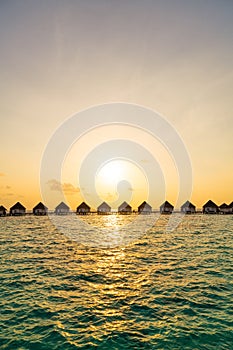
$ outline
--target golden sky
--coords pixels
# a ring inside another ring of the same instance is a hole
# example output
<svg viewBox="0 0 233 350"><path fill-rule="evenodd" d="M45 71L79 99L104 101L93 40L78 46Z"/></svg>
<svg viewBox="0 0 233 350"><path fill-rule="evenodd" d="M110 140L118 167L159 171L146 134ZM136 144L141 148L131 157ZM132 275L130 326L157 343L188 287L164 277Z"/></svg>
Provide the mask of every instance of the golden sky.
<svg viewBox="0 0 233 350"><path fill-rule="evenodd" d="M168 121L180 136L191 159L193 175L193 193L191 199L199 209L209 198L219 203L233 201L232 173L233 133L233 72L232 68L233 56L232 36L233 30L233 2L227 0L187 1L183 0L147 1L92 1L22 1L0 1L0 42L1 46L0 69L0 138L1 142L0 165L0 203L8 208L19 200L30 210L41 199L40 188L40 168L44 150L55 131L71 116L92 106L115 102L133 103L155 111ZM52 210L59 199L59 191L63 191L67 201L73 209L83 200L92 201L90 192L84 199L78 177L82 162L94 148L104 142L121 138L135 142L151 151L162 169L166 187L163 191L164 196L175 205L178 188L175 167L168 155L158 142L141 131L119 126L91 131L78 140L71 148L64 161L60 179L56 178L49 179L54 195L50 204ZM102 168L102 175L108 171L108 176L113 178L112 183L105 186L106 180L101 179L101 168L95 176L96 188L101 200L115 200L117 196L117 183L122 180L126 181L125 194L135 208L148 194L148 185L143 169L143 162L137 165L121 158L116 167L116 159L110 170ZM158 207L163 196L159 193L152 203L154 207ZM155 183L161 180L155 177Z"/></svg>

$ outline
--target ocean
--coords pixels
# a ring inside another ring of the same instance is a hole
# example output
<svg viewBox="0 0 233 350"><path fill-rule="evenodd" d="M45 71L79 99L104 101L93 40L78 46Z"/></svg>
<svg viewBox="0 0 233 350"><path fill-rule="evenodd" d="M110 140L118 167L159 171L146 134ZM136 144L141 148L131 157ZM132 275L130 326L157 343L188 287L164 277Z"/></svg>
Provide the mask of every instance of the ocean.
<svg viewBox="0 0 233 350"><path fill-rule="evenodd" d="M35 217L30 215L22 217L0 217L0 241L1 245L0 284L0 349L38 350L113 349L181 349L207 349L220 350L233 349L233 239L233 215L186 215L175 230L168 232L166 228L170 216L162 215L145 234L139 235L129 232L130 240L124 244L108 246L95 245L61 233L59 224L55 227L48 217ZM104 216L94 215L80 219L89 222L90 230L107 225L124 225L130 218L116 215ZM75 215L67 217L59 217L60 225L67 222L79 232L79 221ZM80 237L84 235L80 225Z"/></svg>

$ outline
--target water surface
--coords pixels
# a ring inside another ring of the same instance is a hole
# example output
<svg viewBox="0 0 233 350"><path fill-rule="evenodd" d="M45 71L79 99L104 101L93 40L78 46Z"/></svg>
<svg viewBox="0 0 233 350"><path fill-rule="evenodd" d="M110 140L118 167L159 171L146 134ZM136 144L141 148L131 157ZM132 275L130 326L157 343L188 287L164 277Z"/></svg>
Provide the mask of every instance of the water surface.
<svg viewBox="0 0 233 350"><path fill-rule="evenodd" d="M94 247L77 242L64 235L54 226L47 217L10 217L0 218L0 242L1 246L0 283L0 349L7 349L164 349L232 349L233 337L232 283L233 277L233 256L232 252L233 216L221 216L191 215L184 218L180 225L172 232L166 232L167 216L161 216L154 226L146 234L131 241L128 245L109 248ZM111 220L115 220L114 225L123 225L129 218L93 216L83 220L93 220L92 224L96 226L111 225ZM58 220L72 220L74 225L75 216Z"/></svg>

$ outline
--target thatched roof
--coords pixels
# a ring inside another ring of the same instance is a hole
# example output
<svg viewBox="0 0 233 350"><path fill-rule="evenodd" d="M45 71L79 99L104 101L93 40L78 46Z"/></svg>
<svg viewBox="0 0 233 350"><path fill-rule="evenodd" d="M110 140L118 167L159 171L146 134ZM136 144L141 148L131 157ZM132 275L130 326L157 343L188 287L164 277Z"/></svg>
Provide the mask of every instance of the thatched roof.
<svg viewBox="0 0 233 350"><path fill-rule="evenodd" d="M83 202L77 207L77 211L81 209L83 209L90 210L90 206L89 206L84 202Z"/></svg>
<svg viewBox="0 0 233 350"><path fill-rule="evenodd" d="M105 202L101 203L98 207L97 210L100 211L104 209L104 210L111 211L111 207Z"/></svg>
<svg viewBox="0 0 233 350"><path fill-rule="evenodd" d="M132 209L132 208L128 203L124 201L118 208L119 213L121 211L131 211Z"/></svg>
<svg viewBox="0 0 233 350"><path fill-rule="evenodd" d="M224 203L220 205L219 208L220 209L228 209L229 207L230 206L225 203Z"/></svg>
<svg viewBox="0 0 233 350"><path fill-rule="evenodd" d="M203 206L203 208L209 207L213 207L218 208L218 207L212 200L208 200Z"/></svg>
<svg viewBox="0 0 233 350"><path fill-rule="evenodd" d="M41 202L40 202L32 209L35 210L39 209L42 210L47 210L48 208Z"/></svg>
<svg viewBox="0 0 233 350"><path fill-rule="evenodd" d="M63 202L62 202L55 208L56 210L60 209L64 209L69 210L69 206L67 205Z"/></svg>
<svg viewBox="0 0 233 350"><path fill-rule="evenodd" d="M190 208L195 209L196 208L195 205L194 205L189 201L187 200L181 207L181 209L185 208L189 208L192 209Z"/></svg>
<svg viewBox="0 0 233 350"><path fill-rule="evenodd" d="M145 201L141 203L138 208L138 211L149 210L151 211L152 209L152 207Z"/></svg>
<svg viewBox="0 0 233 350"><path fill-rule="evenodd" d="M14 209L22 210L26 210L26 208L19 202L15 203L10 209L11 210L16 210Z"/></svg>
<svg viewBox="0 0 233 350"><path fill-rule="evenodd" d="M167 201L165 201L160 207L160 209L166 208L170 208L173 209L174 207L172 204Z"/></svg>

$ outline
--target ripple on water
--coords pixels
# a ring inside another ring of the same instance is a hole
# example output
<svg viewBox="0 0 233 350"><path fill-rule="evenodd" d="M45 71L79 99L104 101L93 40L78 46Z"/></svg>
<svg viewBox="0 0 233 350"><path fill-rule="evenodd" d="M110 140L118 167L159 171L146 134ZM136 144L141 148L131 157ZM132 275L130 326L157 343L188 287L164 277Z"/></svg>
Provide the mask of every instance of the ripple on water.
<svg viewBox="0 0 233 350"><path fill-rule="evenodd" d="M168 218L162 216L146 235L136 239L127 246L108 249L94 248L77 243L64 236L54 228L48 218L25 217L21 218L3 218L0 222L0 241L1 253L0 276L0 322L1 332L0 339L1 349L122 349L231 349L233 336L232 312L233 248L232 239L233 221L231 216L211 217L198 215L186 217L175 231L168 233L164 231ZM101 226L107 218L93 217L95 227ZM129 218L121 218L121 225ZM92 220L91 216L84 220Z"/></svg>

